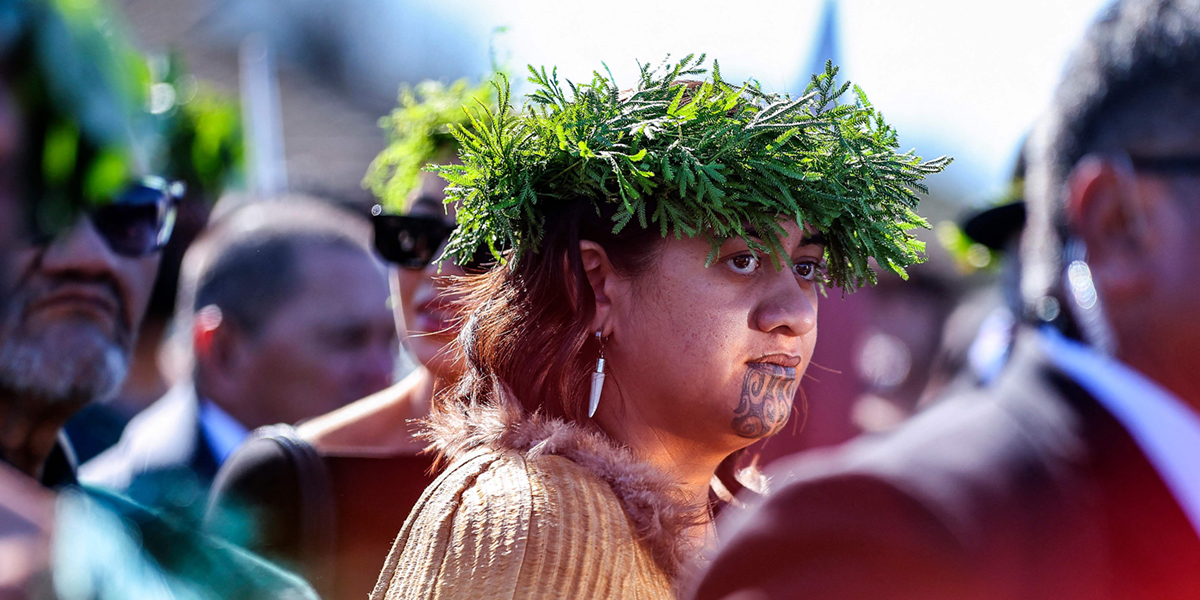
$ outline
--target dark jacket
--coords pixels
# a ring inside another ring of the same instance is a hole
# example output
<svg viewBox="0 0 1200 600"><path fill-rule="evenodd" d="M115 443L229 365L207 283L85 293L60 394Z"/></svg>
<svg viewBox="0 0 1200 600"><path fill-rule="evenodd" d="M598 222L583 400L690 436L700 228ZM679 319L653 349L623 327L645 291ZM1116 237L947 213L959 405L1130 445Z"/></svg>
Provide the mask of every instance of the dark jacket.
<svg viewBox="0 0 1200 600"><path fill-rule="evenodd" d="M222 467L213 486L205 525L209 531L301 574L327 599L365 599L372 591L391 546L410 511L434 477L433 456L420 455L321 453L298 435L291 426L279 425L260 428Z"/></svg>
<svg viewBox="0 0 1200 600"><path fill-rule="evenodd" d="M911 598L1091 600L1200 598L1200 539L1158 474L1125 429L1093 397L1042 357L1031 331L1021 333L1007 372L992 387L948 398L889 435L863 439L842 448L801 457L780 469L788 474L763 504L725 525L721 549L698 584L697 600L725 598L742 591L738 598L873 599Z"/></svg>
<svg viewBox="0 0 1200 600"><path fill-rule="evenodd" d="M116 445L83 465L80 470L80 480L88 484L119 491L141 505L164 510L198 521L202 518L208 491L218 469L218 462L201 429L199 402L193 384L186 382L175 386L166 394L131 420Z"/></svg>

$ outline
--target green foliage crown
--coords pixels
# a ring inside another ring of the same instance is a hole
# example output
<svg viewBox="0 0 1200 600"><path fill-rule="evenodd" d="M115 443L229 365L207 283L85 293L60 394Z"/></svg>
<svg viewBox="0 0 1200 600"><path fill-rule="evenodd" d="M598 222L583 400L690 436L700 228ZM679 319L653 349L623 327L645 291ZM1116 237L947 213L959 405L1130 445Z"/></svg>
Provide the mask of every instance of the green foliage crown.
<svg viewBox="0 0 1200 600"><path fill-rule="evenodd" d="M419 173L426 164L458 149L458 144L451 130L455 127L469 124L470 120L462 107L482 104L491 109L494 105L493 83L490 79L474 87L465 80L460 80L448 86L438 81L425 81L412 88L405 86L400 89L398 106L388 115L381 118L379 124L388 136L389 145L372 161L362 185L372 191L390 212L403 212L408 194L417 186Z"/></svg>
<svg viewBox="0 0 1200 600"><path fill-rule="evenodd" d="M591 83L561 85L555 71L529 69L535 87L524 110L511 107L507 79L496 85L500 103L495 111L480 103L466 111L469 123L451 128L461 147L461 164L429 167L448 180L447 203L458 203L458 226L442 258L465 262L482 245L502 260L515 261L538 248L543 235L546 207L553 203L585 201L617 203L613 232L630 225L659 228L663 236L705 236L713 245L710 264L723 240L740 237L753 249L789 261L782 252L783 218L821 232L826 241L826 282L849 291L877 280L868 260L904 277L905 267L922 261L923 245L909 231L929 224L914 211L924 176L943 170L952 160L946 157L925 161L910 152L899 153L897 135L857 86L851 101L842 100L851 85L835 83L837 69L829 62L799 98L764 92L754 80L736 87L725 81L715 60L710 74L703 55L656 67L643 66L634 89L622 93L610 74L594 73Z"/></svg>

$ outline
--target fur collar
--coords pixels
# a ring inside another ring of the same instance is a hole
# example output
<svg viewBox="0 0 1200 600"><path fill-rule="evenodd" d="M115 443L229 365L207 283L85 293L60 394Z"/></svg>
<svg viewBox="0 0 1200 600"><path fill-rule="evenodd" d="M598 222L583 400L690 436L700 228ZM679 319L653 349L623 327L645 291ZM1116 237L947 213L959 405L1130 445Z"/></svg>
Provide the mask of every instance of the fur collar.
<svg viewBox="0 0 1200 600"><path fill-rule="evenodd" d="M618 444L600 432L558 419L525 414L505 389L505 401L490 405L448 407L427 419L424 435L449 461L479 447L522 452L530 456L545 454L561 456L578 464L609 484L657 563L671 579L678 581L685 565L696 559L699 550L685 533L688 528L706 522L709 516L692 508L683 500L679 484L667 474L636 458L629 449Z"/></svg>

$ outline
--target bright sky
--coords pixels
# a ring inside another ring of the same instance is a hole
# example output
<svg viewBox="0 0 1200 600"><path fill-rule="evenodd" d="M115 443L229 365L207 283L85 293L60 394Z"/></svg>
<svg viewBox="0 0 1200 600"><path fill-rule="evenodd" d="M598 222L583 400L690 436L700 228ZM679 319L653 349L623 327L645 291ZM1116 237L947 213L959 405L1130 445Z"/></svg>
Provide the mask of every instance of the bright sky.
<svg viewBox="0 0 1200 600"><path fill-rule="evenodd" d="M1046 104L1069 51L1105 0L1006 0L1000 3L971 0L839 0L842 75L859 84L901 134L902 142L927 157L950 153L956 160L947 177L966 202L984 202L1002 194L1021 139ZM727 79L755 77L769 90L795 92L808 67L823 0L760 0L753 2L698 0L491 0L447 0L443 7L454 14L474 14L476 20L509 27L497 44L513 68L527 63L557 65L562 77L584 81L605 60L620 82L633 83L637 59L657 63L668 53L706 52L720 61Z"/></svg>

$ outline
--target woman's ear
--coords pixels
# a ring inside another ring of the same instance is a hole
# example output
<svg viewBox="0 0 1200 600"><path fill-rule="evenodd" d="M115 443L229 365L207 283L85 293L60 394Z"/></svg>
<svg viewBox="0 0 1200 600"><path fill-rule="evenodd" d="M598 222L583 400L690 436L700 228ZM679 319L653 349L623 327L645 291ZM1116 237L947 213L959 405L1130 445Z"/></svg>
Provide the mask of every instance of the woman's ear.
<svg viewBox="0 0 1200 600"><path fill-rule="evenodd" d="M616 275L603 247L591 240L580 240L580 255L583 268L594 295L595 303L595 314L591 331L601 331L604 337L611 335L611 324L612 300L618 284Z"/></svg>

